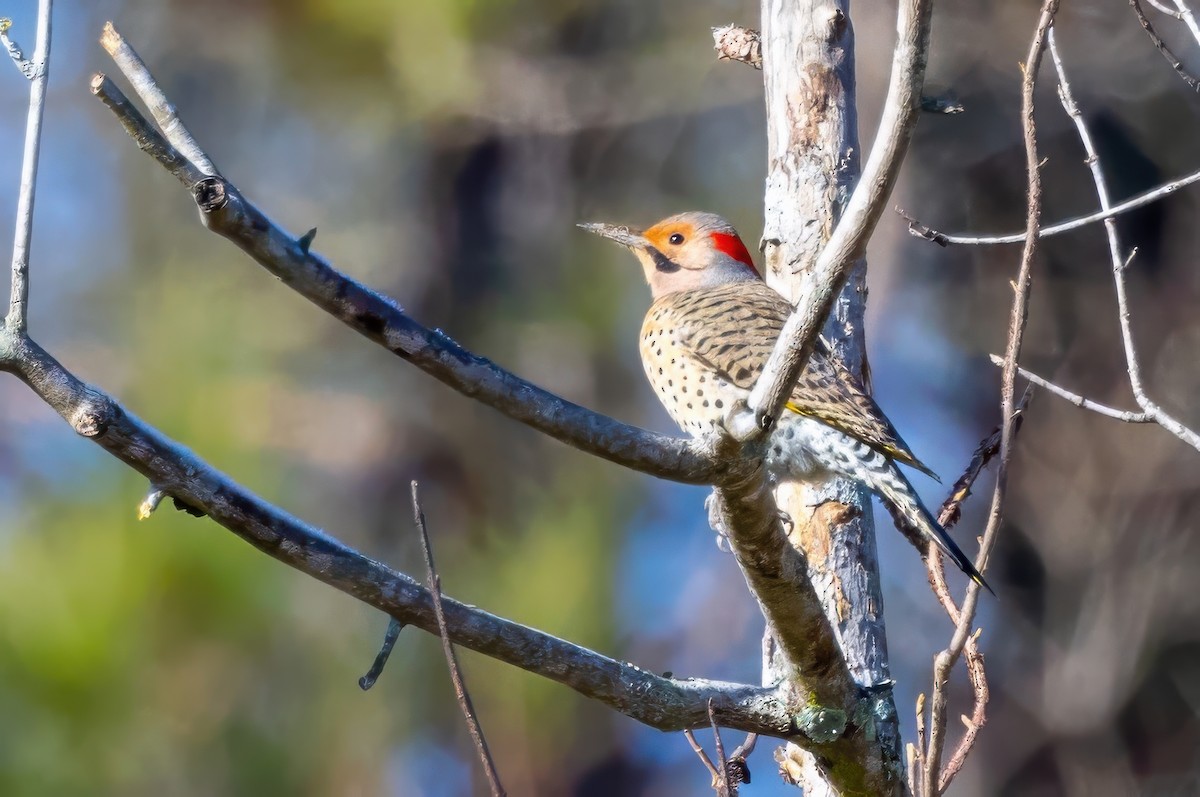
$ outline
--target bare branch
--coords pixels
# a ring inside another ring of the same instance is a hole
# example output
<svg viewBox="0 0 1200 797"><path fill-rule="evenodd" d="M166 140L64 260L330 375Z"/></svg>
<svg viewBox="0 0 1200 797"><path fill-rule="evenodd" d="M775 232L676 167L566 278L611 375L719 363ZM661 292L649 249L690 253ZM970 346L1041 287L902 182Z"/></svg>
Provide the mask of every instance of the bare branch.
<svg viewBox="0 0 1200 797"><path fill-rule="evenodd" d="M5 327L16 334L24 334L27 328L27 309L29 297L29 262L32 237L36 187L41 141L41 133L49 71L52 22L52 0L39 0L35 49L30 65L21 69L30 80L30 88L20 186L18 197L11 269L11 282L9 308L4 323ZM16 46L6 41L11 54Z"/></svg>
<svg viewBox="0 0 1200 797"><path fill-rule="evenodd" d="M690 745L710 774L711 786L717 797L737 797L741 783L750 783L750 774L744 758L754 749L757 738L756 734L750 734L742 745L736 748L732 757L727 757L717 721L714 714L710 710L710 723L714 736L714 743L717 760L715 764L695 738L694 734L690 729L684 732Z"/></svg>
<svg viewBox="0 0 1200 797"><path fill-rule="evenodd" d="M811 694L796 722L801 731L808 739L832 743L844 737L851 712L858 703L858 689L852 679L819 597L807 575L805 556L788 542L771 492L763 480L761 471L745 485L715 489L709 504L710 525L727 538L749 587L758 602L789 671L781 673L786 682L801 683ZM866 742L858 732L850 742L860 746L852 760L865 761Z"/></svg>
<svg viewBox="0 0 1200 797"><path fill-rule="evenodd" d="M1040 228L1037 234L1039 239L1054 236L1117 217L1135 209L1151 204L1172 194L1180 189L1200 181L1200 169L1176 180L1164 184L1111 206L1087 215ZM900 211L909 223L909 234L937 243L942 246L955 245L995 245L1024 243L1026 236L1025 232L988 236L976 236L943 233L909 217Z"/></svg>
<svg viewBox="0 0 1200 797"><path fill-rule="evenodd" d="M0 42L5 48L13 62L26 78L33 79L37 72L37 65L33 59L26 59L19 45L9 37L8 32L12 26L12 20L8 18L0 18Z"/></svg>
<svg viewBox="0 0 1200 797"><path fill-rule="evenodd" d="M1027 175L1027 228L1013 300L1001 387L1002 426L999 464L992 502L977 561L977 568L984 573L1000 528L1017 418L1015 399L1015 378L1027 320L1033 257L1036 250L1042 207L1042 187L1034 115L1034 93L1048 34L1059 5L1059 0L1044 0L1023 70L1022 89L1022 113ZM925 753L923 791L926 797L938 795L942 753L945 742L948 675L968 642L978 600L979 584L969 582L954 634L948 647L935 656L928 745Z"/></svg>
<svg viewBox="0 0 1200 797"><path fill-rule="evenodd" d="M911 742L906 745L907 768L906 769L906 781L908 790L913 797L921 797L919 776L921 760L917 746Z"/></svg>
<svg viewBox="0 0 1200 797"><path fill-rule="evenodd" d="M80 381L31 339L0 329L0 358L79 433L131 467L175 500L206 515L264 553L405 623L435 634L439 631L430 593L413 579L369 558L332 537L269 504L125 410L112 397ZM790 707L793 699L805 699L784 687L768 688L695 679L681 680L657 676L552 636L449 599L443 601L449 635L455 643L565 685L649 726L668 731L707 726L709 701L725 727L808 742L798 734Z"/></svg>
<svg viewBox="0 0 1200 797"><path fill-rule="evenodd" d="M777 420L813 350L819 331L852 267L861 258L891 192L909 144L919 113L928 50L932 4L931 0L899 0L898 35L893 57L891 77L877 137L858 183L835 228L812 270L803 277L802 301L787 322L772 353L751 394L749 402L759 429L769 429ZM846 23L843 12L838 8L829 22L832 30Z"/></svg>
<svg viewBox="0 0 1200 797"><path fill-rule="evenodd" d="M1185 0L1173 0L1175 6L1178 14L1178 18L1182 19L1185 24L1198 44L1200 44L1200 23L1198 23L1194 13L1186 3Z"/></svg>
<svg viewBox="0 0 1200 797"><path fill-rule="evenodd" d="M442 599L440 579L435 566L424 513L420 503L418 484L415 480L411 482L411 496L415 526L419 533L427 574L427 586L431 596L440 638L458 703L462 711L471 737L486 774L493 797L504 797L506 793L501 782L464 681L448 630ZM709 712L711 717L712 710L710 701Z"/></svg>
<svg viewBox="0 0 1200 797"><path fill-rule="evenodd" d="M948 530L961 518L961 505L969 495L975 482L989 463L1000 452L1003 427L1002 423L988 437L984 438L976 449L964 472L954 484L938 515L938 523ZM946 579L942 552L935 544L930 543L925 558L928 578L931 588L946 612L952 624L957 626L961 616L959 607L952 596ZM1021 427L1025 416L1025 411L1033 395L1033 387L1028 386L1017 406L1013 431L1014 437Z"/></svg>
<svg viewBox="0 0 1200 797"><path fill-rule="evenodd" d="M1193 91L1200 92L1200 82L1188 72L1180 60L1169 48L1157 33L1141 7L1139 0L1129 0L1130 5L1137 17L1140 24L1147 34L1155 47L1163 56L1180 77L1184 80ZM1175 11L1176 18L1182 19L1182 15ZM1156 6L1165 11L1162 7Z"/></svg>
<svg viewBox="0 0 1200 797"><path fill-rule="evenodd" d="M966 730L955 751L941 774L939 781L939 792L944 793L965 762L976 741L978 732L986 723L986 709L990 696L984 664L984 657L978 646L978 640L981 633L980 628L968 638L963 654L973 688L974 702L971 717L961 717Z"/></svg>
<svg viewBox="0 0 1200 797"><path fill-rule="evenodd" d="M390 299L345 275L308 248L306 241L286 233L220 176L204 176L139 114L109 81L100 76L93 79L93 91L115 114L140 147L191 189L206 227L230 240L287 285L348 326L456 390L575 448L648 474L685 483L712 484L734 474L740 466L740 457L715 458L711 442L671 437L627 425L563 399L496 366L488 360L471 353L443 333L418 324Z"/></svg>
<svg viewBox="0 0 1200 797"><path fill-rule="evenodd" d="M731 60L744 63L758 70L763 69L761 36L758 31L730 24L726 26L712 28L714 47L718 54L718 60Z"/></svg>
<svg viewBox="0 0 1200 797"><path fill-rule="evenodd" d="M1181 21L1183 17L1179 11L1167 7L1159 0L1148 0L1150 5L1160 12L1173 18Z"/></svg>
<svg viewBox="0 0 1200 797"><path fill-rule="evenodd" d="M108 77L98 72L92 79L90 85L91 93L99 99L111 110L140 149L155 159L184 185L190 189L208 175L202 171L170 144L154 126L150 124L140 112Z"/></svg>
<svg viewBox="0 0 1200 797"><path fill-rule="evenodd" d="M689 744L703 765L710 775L710 784L712 789L720 795L720 788L723 781L720 773L718 769L702 746L695 737L694 732L690 729L684 730L684 735Z"/></svg>
<svg viewBox="0 0 1200 797"><path fill-rule="evenodd" d="M1032 384L1045 389L1049 392L1056 395L1081 408L1118 420L1129 423L1155 423L1156 419L1144 412L1139 412L1117 409L1086 398L1037 375L1023 367L1019 367L1018 371L1021 376ZM989 356L993 364L1003 366L1003 359L995 355Z"/></svg>
<svg viewBox="0 0 1200 797"><path fill-rule="evenodd" d="M1200 435L1185 426L1150 399L1144 387L1133 334L1126 283L1126 272L1135 252L1124 258L1115 222L1107 218L1105 225L1118 307L1118 315L1131 389L1136 401L1146 416L1200 452ZM1064 109L1074 124L1087 156L1086 161L1096 187L1098 199L1102 209L1112 208L1102 165L1085 120L1076 103L1051 30L1050 37L1050 48L1059 79L1059 95ZM1099 412L1098 405L1092 403L1088 408Z"/></svg>
<svg viewBox="0 0 1200 797"><path fill-rule="evenodd" d="M999 453L1003 426L1002 423L979 443L962 475L956 481L938 513L938 522L943 528L948 529L958 522L961 516L961 505L969 495L975 482L993 458ZM1027 388L1016 408L1016 418L1014 428L1014 435L1018 432L1024 418L1024 413L1033 395L1033 388ZM1003 361L993 356L993 362L1002 366Z"/></svg>
<svg viewBox="0 0 1200 797"><path fill-rule="evenodd" d="M215 176L219 174L215 166L187 129L174 106L163 93L139 56L117 31L112 22L106 22L99 42L119 67L153 115L159 127L173 147L205 175Z"/></svg>

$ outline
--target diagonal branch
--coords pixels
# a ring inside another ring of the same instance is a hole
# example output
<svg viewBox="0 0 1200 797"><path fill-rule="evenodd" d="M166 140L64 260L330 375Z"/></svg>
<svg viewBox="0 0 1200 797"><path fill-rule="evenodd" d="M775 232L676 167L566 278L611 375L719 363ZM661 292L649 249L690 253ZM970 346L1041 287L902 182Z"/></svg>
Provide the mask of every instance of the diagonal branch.
<svg viewBox="0 0 1200 797"><path fill-rule="evenodd" d="M1130 5L1138 19L1140 25L1144 29L1154 46L1177 73L1193 91L1200 92L1200 81L1190 74L1179 59L1158 34L1152 24L1146 16L1138 0L1129 0ZM1181 15L1176 18L1183 19Z"/></svg>
<svg viewBox="0 0 1200 797"><path fill-rule="evenodd" d="M738 466L739 458L715 459L710 443L653 433L620 422L556 396L470 352L443 333L420 325L392 300L336 270L331 264L308 248L311 238L296 238L281 229L226 180L217 176L203 176L125 99L111 81L98 75L92 82L92 91L115 113L139 146L189 187L201 211L202 222L211 230L230 240L288 286L354 330L456 390L558 440L586 452L651 475L684 483L709 484L725 479ZM147 73L140 75L135 84L145 84Z"/></svg>
<svg viewBox="0 0 1200 797"><path fill-rule="evenodd" d="M125 410L113 398L78 379L31 339L0 329L0 353L12 370L81 435L96 443L192 511L205 514L260 551L387 614L398 621L437 635L438 625L430 593L415 580L376 561L268 503ZM782 688L766 688L696 679L679 680L655 675L536 630L446 598L443 602L449 639L459 645L565 685L628 716L663 731L707 726L710 700L723 726L792 739L804 745L789 707L794 694Z"/></svg>
<svg viewBox="0 0 1200 797"><path fill-rule="evenodd" d="M178 151L203 174L215 176L220 174L211 160L198 144L181 119L175 107L158 86L138 54L122 37L111 22L107 22L102 31L100 43L122 70L153 115L159 127L173 147Z"/></svg>
<svg viewBox="0 0 1200 797"><path fill-rule="evenodd" d="M25 72L30 80L30 89L20 186L17 205L17 217L11 265L11 282L9 308L3 324L15 333L23 333L27 328L27 310L29 295L29 260L31 244L42 125L48 80L52 22L52 0L39 0L38 21L34 54Z"/></svg>
<svg viewBox="0 0 1200 797"><path fill-rule="evenodd" d="M900 0L897 27L898 35L893 57L890 83L879 126L879 132L858 182L833 232L810 273L805 274L800 304L786 323L778 341L748 401L759 429L769 429L777 420L815 346L818 334L854 264L864 255L868 241L882 213L903 162L919 113L928 50L932 9L932 0ZM830 26L848 24L838 9Z"/></svg>

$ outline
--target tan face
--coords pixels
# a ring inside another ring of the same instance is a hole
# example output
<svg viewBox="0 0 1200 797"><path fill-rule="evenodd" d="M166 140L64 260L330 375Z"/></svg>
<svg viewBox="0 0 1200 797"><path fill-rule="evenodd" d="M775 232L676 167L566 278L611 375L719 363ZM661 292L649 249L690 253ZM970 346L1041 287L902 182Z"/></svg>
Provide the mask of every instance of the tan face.
<svg viewBox="0 0 1200 797"><path fill-rule="evenodd" d="M625 228L608 225L580 225L588 230L612 239L630 248L638 258L654 298L675 292L708 288L735 282L759 278L748 252L730 224L714 214L691 212L673 216L659 222L641 233Z"/></svg>

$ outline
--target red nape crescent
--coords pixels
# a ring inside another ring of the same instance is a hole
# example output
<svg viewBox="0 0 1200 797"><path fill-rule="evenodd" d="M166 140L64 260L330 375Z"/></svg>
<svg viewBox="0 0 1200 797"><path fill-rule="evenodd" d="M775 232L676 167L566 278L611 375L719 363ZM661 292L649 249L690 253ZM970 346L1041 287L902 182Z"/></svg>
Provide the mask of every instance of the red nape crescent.
<svg viewBox="0 0 1200 797"><path fill-rule="evenodd" d="M737 235L718 232L711 232L710 236L715 249L727 255L744 264L757 274L759 273L745 245Z"/></svg>

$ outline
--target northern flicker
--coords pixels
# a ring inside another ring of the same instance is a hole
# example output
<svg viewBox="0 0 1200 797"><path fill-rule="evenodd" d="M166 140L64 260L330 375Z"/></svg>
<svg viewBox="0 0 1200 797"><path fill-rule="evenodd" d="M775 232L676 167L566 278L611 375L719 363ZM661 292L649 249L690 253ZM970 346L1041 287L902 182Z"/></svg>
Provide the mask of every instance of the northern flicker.
<svg viewBox="0 0 1200 797"><path fill-rule="evenodd" d="M579 225L629 248L639 259L654 297L641 330L640 353L649 382L672 418L684 431L698 436L723 423L732 406L748 397L794 307L761 279L743 242L731 224L713 213L689 212L669 217L644 231L604 224ZM924 552L923 541L933 540L966 575L987 588L980 572L928 511L897 464L906 464L937 478L913 454L859 380L819 341L777 425L771 430L766 461L771 477L819 481L835 474L855 479L881 498L902 531Z"/></svg>

